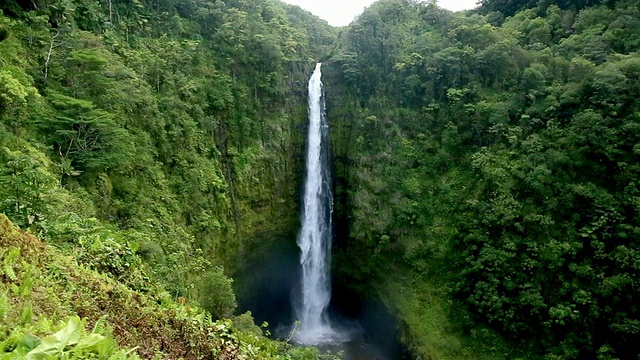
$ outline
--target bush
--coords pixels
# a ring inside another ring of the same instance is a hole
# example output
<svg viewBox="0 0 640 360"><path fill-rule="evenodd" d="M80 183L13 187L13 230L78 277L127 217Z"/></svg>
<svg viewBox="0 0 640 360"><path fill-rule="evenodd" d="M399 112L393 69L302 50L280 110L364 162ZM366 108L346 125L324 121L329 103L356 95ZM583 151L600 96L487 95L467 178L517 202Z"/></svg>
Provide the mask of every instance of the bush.
<svg viewBox="0 0 640 360"><path fill-rule="evenodd" d="M232 287L233 280L225 275L222 267L217 267L204 276L204 280L202 284L200 300L201 305L208 311L209 311L214 319L228 318L232 316L237 305L235 296Z"/></svg>

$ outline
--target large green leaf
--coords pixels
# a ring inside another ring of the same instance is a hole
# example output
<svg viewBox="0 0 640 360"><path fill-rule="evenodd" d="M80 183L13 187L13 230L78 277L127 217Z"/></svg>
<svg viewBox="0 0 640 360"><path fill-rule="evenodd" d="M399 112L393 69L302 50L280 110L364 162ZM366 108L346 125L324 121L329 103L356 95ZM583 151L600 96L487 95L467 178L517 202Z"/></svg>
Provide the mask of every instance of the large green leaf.
<svg viewBox="0 0 640 360"><path fill-rule="evenodd" d="M40 345L28 353L26 357L27 360L44 360L56 355L62 354L66 346L74 345L79 342L84 332L84 327L79 317L76 316L70 319L65 328L52 335L45 337L42 341Z"/></svg>
<svg viewBox="0 0 640 360"><path fill-rule="evenodd" d="M74 352L87 351L95 350L101 347L102 343L110 343L109 339L108 339L103 336L99 334L94 333L81 339L74 347L73 350Z"/></svg>

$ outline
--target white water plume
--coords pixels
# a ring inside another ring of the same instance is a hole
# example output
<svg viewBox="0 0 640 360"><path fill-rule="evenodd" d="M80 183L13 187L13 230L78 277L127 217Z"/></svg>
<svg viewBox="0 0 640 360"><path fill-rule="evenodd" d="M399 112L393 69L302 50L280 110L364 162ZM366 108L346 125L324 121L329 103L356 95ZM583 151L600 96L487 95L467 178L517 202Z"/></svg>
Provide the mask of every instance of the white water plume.
<svg viewBox="0 0 640 360"><path fill-rule="evenodd" d="M333 199L330 186L329 157L327 144L328 126L325 114L321 75L321 65L319 62L309 82L309 124L307 145L306 174L301 221L302 225L297 242L301 250L302 280L302 291L301 302L297 309L300 324L294 338L299 344L314 345L338 341L338 332L333 329L327 317L326 309L331 298L330 281L330 255L332 234L331 217Z"/></svg>

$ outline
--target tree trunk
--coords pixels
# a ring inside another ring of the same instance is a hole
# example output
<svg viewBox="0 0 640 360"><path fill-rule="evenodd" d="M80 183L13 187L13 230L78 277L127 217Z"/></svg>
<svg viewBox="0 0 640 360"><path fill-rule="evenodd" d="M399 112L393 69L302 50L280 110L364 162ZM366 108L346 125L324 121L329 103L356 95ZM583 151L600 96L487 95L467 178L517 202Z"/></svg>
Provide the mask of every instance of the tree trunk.
<svg viewBox="0 0 640 360"><path fill-rule="evenodd" d="M112 19L113 15L112 8L112 0L108 0L109 17L109 21L113 27L113 23Z"/></svg>
<svg viewBox="0 0 640 360"><path fill-rule="evenodd" d="M47 81L48 77L48 69L51 57L53 53L54 48L58 46L57 44L56 46L55 40L58 36L60 32L58 30L55 35L52 36L49 49L46 58L45 63L44 78L45 82Z"/></svg>

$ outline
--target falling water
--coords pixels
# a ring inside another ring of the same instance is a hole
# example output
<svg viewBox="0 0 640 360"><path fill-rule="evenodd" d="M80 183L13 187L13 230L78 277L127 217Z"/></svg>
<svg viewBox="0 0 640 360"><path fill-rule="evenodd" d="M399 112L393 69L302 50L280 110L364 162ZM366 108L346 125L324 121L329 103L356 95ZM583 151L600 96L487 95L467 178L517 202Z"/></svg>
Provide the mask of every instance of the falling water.
<svg viewBox="0 0 640 360"><path fill-rule="evenodd" d="M324 108L321 77L321 64L318 63L309 83L309 124L307 148L306 179L302 212L302 226L297 242L301 250L302 280L302 294L301 303L297 310L298 317L300 324L294 339L303 344L315 345L335 340L336 332L331 326L327 318L326 309L331 298L330 285L330 255L332 231L331 226L332 199L326 141L328 130Z"/></svg>

